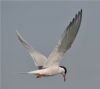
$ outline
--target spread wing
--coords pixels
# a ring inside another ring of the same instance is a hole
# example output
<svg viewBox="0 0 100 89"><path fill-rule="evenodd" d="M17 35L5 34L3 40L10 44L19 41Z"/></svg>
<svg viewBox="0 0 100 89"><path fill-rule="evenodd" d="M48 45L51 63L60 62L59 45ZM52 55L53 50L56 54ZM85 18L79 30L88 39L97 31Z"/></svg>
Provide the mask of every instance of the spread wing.
<svg viewBox="0 0 100 89"><path fill-rule="evenodd" d="M76 15L67 27L63 33L62 36L61 41L60 39L57 45L55 49L54 47L54 49L51 53L48 58L48 60L45 64L45 68L46 67L53 65L59 65L59 63L62 58L64 54L71 46L73 42L74 41L79 29L81 23L82 17L82 11L81 9L78 13L77 15L76 13Z"/></svg>
<svg viewBox="0 0 100 89"><path fill-rule="evenodd" d="M19 40L22 44L28 51L34 61L35 65L38 66L39 69L42 68L42 67L45 63L47 60L47 59L44 55L32 48L32 46L27 43L18 32L19 31L15 31L17 32L17 36Z"/></svg>

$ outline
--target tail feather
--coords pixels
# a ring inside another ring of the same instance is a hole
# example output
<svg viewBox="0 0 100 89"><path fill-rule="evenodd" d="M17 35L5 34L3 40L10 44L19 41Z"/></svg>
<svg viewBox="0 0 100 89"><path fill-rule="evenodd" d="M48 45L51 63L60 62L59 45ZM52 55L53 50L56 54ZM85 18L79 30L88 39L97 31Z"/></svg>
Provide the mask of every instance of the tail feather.
<svg viewBox="0 0 100 89"><path fill-rule="evenodd" d="M18 74L29 74L29 72L21 72Z"/></svg>
<svg viewBox="0 0 100 89"><path fill-rule="evenodd" d="M21 72L18 74L37 74L39 73L34 73L34 71L29 71L31 72Z"/></svg>
<svg viewBox="0 0 100 89"><path fill-rule="evenodd" d="M40 70L38 70L34 71L24 72L18 73L21 74L31 74L36 75L40 75Z"/></svg>

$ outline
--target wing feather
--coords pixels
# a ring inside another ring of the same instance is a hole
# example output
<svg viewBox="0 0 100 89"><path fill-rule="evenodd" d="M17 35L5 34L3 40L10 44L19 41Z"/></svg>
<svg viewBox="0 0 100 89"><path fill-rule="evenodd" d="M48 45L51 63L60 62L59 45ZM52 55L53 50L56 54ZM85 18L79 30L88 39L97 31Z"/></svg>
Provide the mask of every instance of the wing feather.
<svg viewBox="0 0 100 89"><path fill-rule="evenodd" d="M45 64L46 68L48 66L55 65L59 65L59 63L65 53L71 46L73 42L74 41L79 29L81 23L82 17L82 10L81 10L77 13L79 14L76 14L72 21L70 23L65 30L62 35L61 40L60 39L57 45L55 49L54 47L54 49L51 53L48 58L48 60Z"/></svg>
<svg viewBox="0 0 100 89"><path fill-rule="evenodd" d="M32 46L24 40L20 34L19 35L18 31L15 32L17 32L17 36L19 40L22 44L28 51L34 61L35 65L38 66L39 66L39 68L43 66L47 60L47 59L44 55L32 48Z"/></svg>

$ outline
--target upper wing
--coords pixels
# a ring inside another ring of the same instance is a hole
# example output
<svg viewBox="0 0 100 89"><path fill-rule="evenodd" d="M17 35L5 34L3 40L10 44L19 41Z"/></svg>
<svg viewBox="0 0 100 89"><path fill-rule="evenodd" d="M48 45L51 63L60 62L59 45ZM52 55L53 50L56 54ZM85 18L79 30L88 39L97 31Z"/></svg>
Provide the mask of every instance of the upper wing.
<svg viewBox="0 0 100 89"><path fill-rule="evenodd" d="M65 30L63 34L62 35L61 41L60 39L56 47L51 53L48 58L48 60L45 64L46 68L48 66L55 65L59 65L60 60L64 54L71 46L77 34L81 23L82 17L82 10L80 10L73 19Z"/></svg>
<svg viewBox="0 0 100 89"><path fill-rule="evenodd" d="M19 40L25 48L26 48L33 59L35 63L36 66L39 66L39 68L43 66L47 60L47 58L43 55L37 51L32 48L32 46L31 46L23 39L21 35L17 32L17 36Z"/></svg>

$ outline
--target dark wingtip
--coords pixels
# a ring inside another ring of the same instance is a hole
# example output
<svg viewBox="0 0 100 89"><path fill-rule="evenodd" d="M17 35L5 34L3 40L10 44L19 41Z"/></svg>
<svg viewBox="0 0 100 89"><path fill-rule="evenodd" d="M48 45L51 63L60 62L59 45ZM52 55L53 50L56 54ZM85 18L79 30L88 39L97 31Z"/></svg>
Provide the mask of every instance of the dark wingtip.
<svg viewBox="0 0 100 89"><path fill-rule="evenodd" d="M78 12L81 13L82 13L82 9Z"/></svg>
<svg viewBox="0 0 100 89"><path fill-rule="evenodd" d="M77 13L80 15L82 15L82 9Z"/></svg>
<svg viewBox="0 0 100 89"><path fill-rule="evenodd" d="M73 21L70 21L69 25L68 25L66 30L71 27L74 23L76 20L77 22L77 18L79 21L79 18L81 22L82 18L82 9L80 9L77 13L76 15L75 13L75 17L71 20Z"/></svg>
<svg viewBox="0 0 100 89"><path fill-rule="evenodd" d="M80 11L82 14L82 9Z"/></svg>
<svg viewBox="0 0 100 89"><path fill-rule="evenodd" d="M82 9L79 11L78 12L70 23L69 26L73 23L74 23L75 20L80 16L82 16Z"/></svg>

